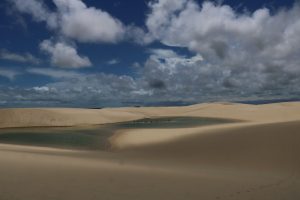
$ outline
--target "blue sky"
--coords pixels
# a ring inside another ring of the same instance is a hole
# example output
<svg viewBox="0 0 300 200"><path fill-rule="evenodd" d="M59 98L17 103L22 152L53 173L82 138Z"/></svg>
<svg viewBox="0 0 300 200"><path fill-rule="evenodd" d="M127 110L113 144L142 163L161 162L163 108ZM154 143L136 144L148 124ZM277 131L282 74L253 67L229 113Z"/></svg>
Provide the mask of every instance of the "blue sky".
<svg viewBox="0 0 300 200"><path fill-rule="evenodd" d="M173 0L132 0L128 1L114 0L106 1L82 0L6 0L0 2L0 107L88 107L183 104L213 101L245 101L261 99L278 99L299 98L300 46L300 7L295 1L217 1Z"/></svg>

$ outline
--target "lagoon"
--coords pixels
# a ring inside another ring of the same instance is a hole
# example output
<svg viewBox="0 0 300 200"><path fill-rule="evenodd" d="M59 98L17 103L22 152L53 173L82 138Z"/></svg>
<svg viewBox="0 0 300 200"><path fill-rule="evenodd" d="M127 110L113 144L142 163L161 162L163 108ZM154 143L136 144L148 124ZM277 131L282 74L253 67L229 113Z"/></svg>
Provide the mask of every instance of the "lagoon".
<svg viewBox="0 0 300 200"><path fill-rule="evenodd" d="M158 118L146 118L138 120L102 125L86 127L60 127L58 128L48 127L5 129L0 130L0 143L9 144L28 145L48 147L72 149L93 150L110 150L110 145L108 140L116 131L124 129L154 129L163 129L186 128L211 125L229 123L235 122L232 120L216 118L192 117L162 117Z"/></svg>

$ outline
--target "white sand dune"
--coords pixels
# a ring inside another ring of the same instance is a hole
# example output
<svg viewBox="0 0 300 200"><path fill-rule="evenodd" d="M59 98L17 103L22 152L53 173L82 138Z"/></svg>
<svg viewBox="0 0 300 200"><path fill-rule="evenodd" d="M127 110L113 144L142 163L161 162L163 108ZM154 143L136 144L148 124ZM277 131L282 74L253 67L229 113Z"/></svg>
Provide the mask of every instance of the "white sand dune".
<svg viewBox="0 0 300 200"><path fill-rule="evenodd" d="M1 109L0 126L1 128L18 127L32 127L36 126L41 127L50 126L48 127L61 126L76 126L89 125L111 123L122 121L138 119L144 117L144 115L139 113L135 113L128 111L124 110L108 109L67 109L69 108L40 109Z"/></svg>
<svg viewBox="0 0 300 200"><path fill-rule="evenodd" d="M179 129L140 129L120 131L110 139L113 148L111 152L99 152L57 149L53 148L0 144L0 200L24 200L56 199L60 200L125 199L228 199L283 199L296 200L300 199L300 102L262 105L252 105L221 103L201 104L183 107L157 108L124 108L95 110L73 109L8 109L0 110L0 127L61 126L75 126L101 124L132 120L147 117L170 116L191 116L218 117L242 121L236 123Z"/></svg>

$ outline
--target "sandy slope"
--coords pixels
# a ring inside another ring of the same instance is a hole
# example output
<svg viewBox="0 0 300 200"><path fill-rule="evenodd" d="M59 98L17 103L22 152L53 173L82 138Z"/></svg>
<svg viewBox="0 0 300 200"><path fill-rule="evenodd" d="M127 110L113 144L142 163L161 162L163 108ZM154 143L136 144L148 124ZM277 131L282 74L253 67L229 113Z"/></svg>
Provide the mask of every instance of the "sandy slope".
<svg viewBox="0 0 300 200"><path fill-rule="evenodd" d="M66 108L60 109L40 109L0 109L0 128L15 127L21 127L44 126L77 126L86 125L101 124L132 120L142 118L145 116L139 113L132 113L134 112L112 109L70 109Z"/></svg>
<svg viewBox="0 0 300 200"><path fill-rule="evenodd" d="M196 116L213 117L228 118L251 121L260 122L291 121L300 119L300 103L296 102L291 103L282 103L262 105L248 105L244 104L222 103L200 104L183 107L167 107L131 108L89 109L70 109L66 108L46 109L0 109L0 128L11 127L49 126L72 126L89 125L111 123L138 119L146 117L165 116Z"/></svg>
<svg viewBox="0 0 300 200"><path fill-rule="evenodd" d="M120 132L110 139L114 148L112 152L87 152L35 147L0 144L0 200L7 200L74 199L181 199L283 199L300 200L300 103L296 102L255 106L251 105L219 103L213 104L204 104L175 108L129 108L94 110L66 109L16 109L0 110L0 127L45 126L57 126L108 123L152 116L201 116L218 117L245 120L239 123L184 129L173 129L129 130Z"/></svg>

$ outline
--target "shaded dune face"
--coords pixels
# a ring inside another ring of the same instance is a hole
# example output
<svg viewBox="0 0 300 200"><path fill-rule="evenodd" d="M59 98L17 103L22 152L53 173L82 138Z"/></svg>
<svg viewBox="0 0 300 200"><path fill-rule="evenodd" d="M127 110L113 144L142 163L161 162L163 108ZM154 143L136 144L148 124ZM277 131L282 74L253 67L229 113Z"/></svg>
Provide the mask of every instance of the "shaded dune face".
<svg viewBox="0 0 300 200"><path fill-rule="evenodd" d="M158 118L146 118L127 122L123 122L91 127L87 129L83 128L30 128L8 129L0 131L0 143L29 145L40 146L75 149L96 150L110 150L110 145L108 138L114 135L115 132L124 129L150 129L161 128L165 129L172 128L183 128L203 126L218 124L229 123L235 122L232 120L226 119L212 118L190 117L162 117Z"/></svg>
<svg viewBox="0 0 300 200"><path fill-rule="evenodd" d="M176 163L180 160L181 164L188 163L189 165L193 163L196 167L205 165L212 166L226 166L238 169L244 168L257 169L291 171L296 171L300 174L300 159L299 155L300 149L300 121L296 122L287 122L270 124L252 125L236 128L225 128L221 130L212 130L205 133L194 135L163 143L143 146L132 147L124 150L132 153L145 155L149 159L153 158Z"/></svg>

